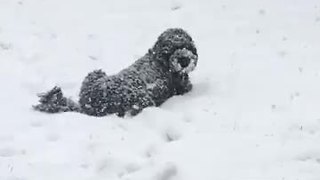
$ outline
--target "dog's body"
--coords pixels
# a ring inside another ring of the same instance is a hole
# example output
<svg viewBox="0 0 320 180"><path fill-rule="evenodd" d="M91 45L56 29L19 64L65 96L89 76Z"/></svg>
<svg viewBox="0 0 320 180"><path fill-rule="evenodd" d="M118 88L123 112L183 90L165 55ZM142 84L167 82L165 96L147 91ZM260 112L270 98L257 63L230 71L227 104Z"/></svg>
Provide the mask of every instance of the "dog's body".
<svg viewBox="0 0 320 180"><path fill-rule="evenodd" d="M198 55L192 39L183 29L169 29L161 34L153 48L150 49L146 55L136 61L134 64L115 75L107 76L103 71L99 70L94 71L88 74L84 80L80 92L79 104L75 103L69 99L63 97L61 89L56 87L52 90L40 96L40 104L33 107L37 110L48 112L76 111L95 116L102 116L115 113L119 116L124 116L127 112L134 116L144 108L150 106L158 106L174 95L181 95L191 90L192 86L189 80L188 73L194 69L197 63Z"/></svg>

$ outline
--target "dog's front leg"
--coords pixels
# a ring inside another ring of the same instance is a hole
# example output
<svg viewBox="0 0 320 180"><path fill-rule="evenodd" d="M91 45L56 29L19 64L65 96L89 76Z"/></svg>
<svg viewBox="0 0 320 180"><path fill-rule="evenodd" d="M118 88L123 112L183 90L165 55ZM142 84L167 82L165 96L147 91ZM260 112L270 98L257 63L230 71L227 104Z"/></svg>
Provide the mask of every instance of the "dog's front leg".
<svg viewBox="0 0 320 180"><path fill-rule="evenodd" d="M175 82L175 94L178 95L182 95L192 90L192 86L193 87L190 81L188 74L181 74L178 76L178 80Z"/></svg>

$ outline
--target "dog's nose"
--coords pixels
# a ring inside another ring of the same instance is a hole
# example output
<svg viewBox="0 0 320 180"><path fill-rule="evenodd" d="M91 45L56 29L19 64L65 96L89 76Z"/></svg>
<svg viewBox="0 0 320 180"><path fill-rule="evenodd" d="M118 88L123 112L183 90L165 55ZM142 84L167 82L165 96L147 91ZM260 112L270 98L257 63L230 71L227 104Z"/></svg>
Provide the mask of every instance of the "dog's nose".
<svg viewBox="0 0 320 180"><path fill-rule="evenodd" d="M180 59L179 57L178 62L181 66L183 68L187 67L189 65L190 61L190 59L185 57L181 58Z"/></svg>

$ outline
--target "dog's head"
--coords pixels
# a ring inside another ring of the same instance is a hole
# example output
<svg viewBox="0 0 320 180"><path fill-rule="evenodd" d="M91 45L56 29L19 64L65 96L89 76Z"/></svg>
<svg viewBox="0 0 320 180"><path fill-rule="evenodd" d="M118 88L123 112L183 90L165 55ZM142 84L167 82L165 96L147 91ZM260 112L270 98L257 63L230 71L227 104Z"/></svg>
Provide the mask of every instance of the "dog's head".
<svg viewBox="0 0 320 180"><path fill-rule="evenodd" d="M155 55L157 60L158 60L172 71L176 72L185 71L185 72L193 70L197 63L198 55L197 50L191 37L187 32L182 29L178 28L173 28L165 31L159 36L157 41L152 49L152 53Z"/></svg>

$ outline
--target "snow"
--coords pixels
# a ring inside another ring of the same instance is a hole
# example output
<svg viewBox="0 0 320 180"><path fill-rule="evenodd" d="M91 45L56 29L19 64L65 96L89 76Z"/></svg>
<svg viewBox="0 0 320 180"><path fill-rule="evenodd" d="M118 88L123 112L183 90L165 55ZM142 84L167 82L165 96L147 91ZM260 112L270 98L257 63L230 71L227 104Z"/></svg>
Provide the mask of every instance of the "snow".
<svg viewBox="0 0 320 180"><path fill-rule="evenodd" d="M117 179L134 180L214 180L316 180L320 179L320 51L320 2L316 0L263 0L221 1L203 0L196 1L188 0L140 0L136 1L124 0L68 0L0 0L0 80L1 84L0 105L0 180L44 180L70 179L84 180ZM67 113L51 115L32 111L31 106L37 102L36 94L50 89L55 85L60 85L66 94L76 100L83 77L94 69L101 68L109 74L117 72L131 64L151 47L160 33L170 27L182 27L191 34L198 48L199 59L197 67L190 75L195 89L188 94L171 98L159 108L148 108L136 117L119 118L115 116L97 118L75 113Z"/></svg>

